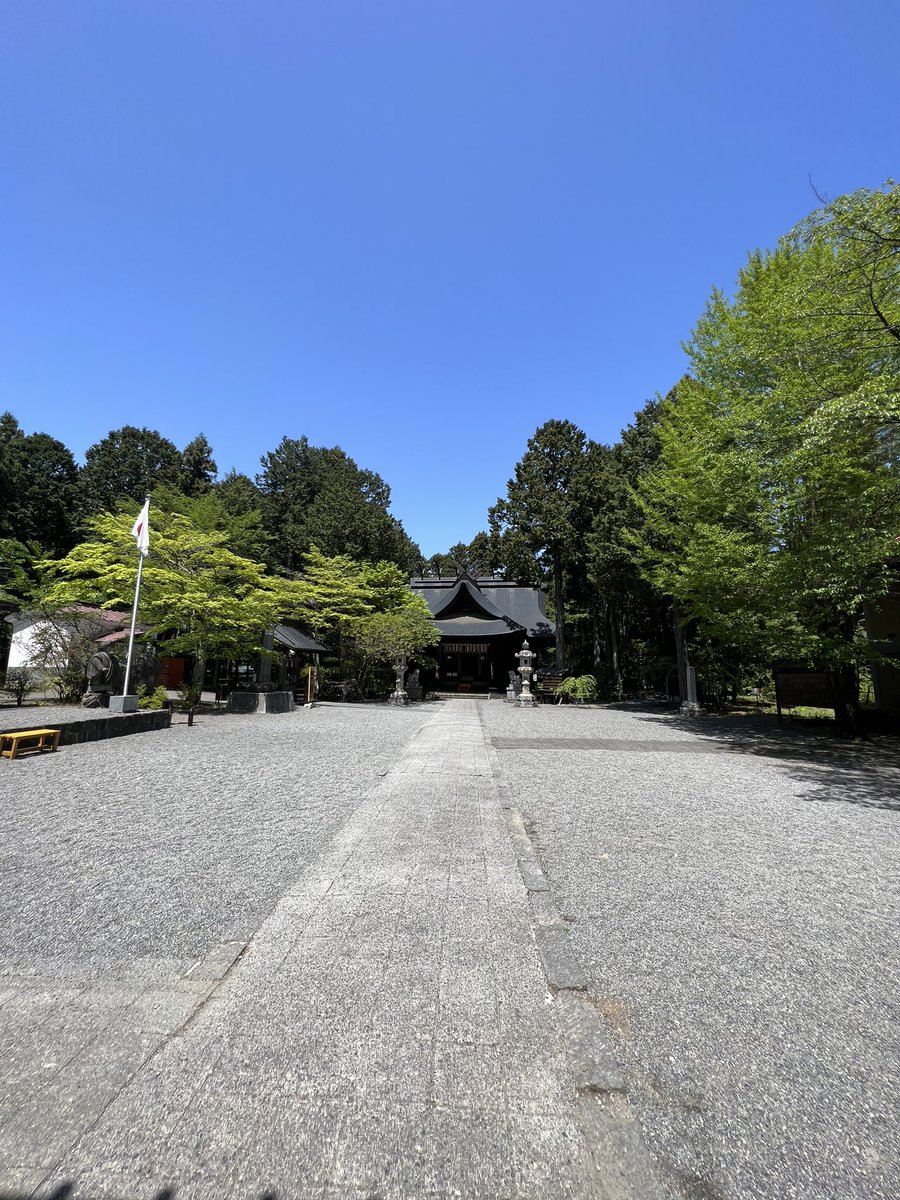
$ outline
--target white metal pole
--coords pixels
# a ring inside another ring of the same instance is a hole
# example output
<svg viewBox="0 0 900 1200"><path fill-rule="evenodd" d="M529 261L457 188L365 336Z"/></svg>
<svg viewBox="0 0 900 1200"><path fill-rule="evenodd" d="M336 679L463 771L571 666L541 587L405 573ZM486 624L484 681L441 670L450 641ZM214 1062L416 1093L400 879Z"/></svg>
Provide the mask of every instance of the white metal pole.
<svg viewBox="0 0 900 1200"><path fill-rule="evenodd" d="M128 650L124 683L123 690L123 695L128 695L128 689L132 659L134 637L135 633L136 618L138 609L138 602L144 556L140 553L132 617Z"/></svg>

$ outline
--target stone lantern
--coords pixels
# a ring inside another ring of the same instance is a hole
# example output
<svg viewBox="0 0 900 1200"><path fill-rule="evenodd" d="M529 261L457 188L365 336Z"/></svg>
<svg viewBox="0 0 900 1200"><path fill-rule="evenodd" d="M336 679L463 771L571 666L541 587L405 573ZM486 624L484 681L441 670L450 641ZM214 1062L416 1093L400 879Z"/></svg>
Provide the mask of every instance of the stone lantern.
<svg viewBox="0 0 900 1200"><path fill-rule="evenodd" d="M530 684L533 660L537 656L530 650L527 640L525 640L520 651L516 654L519 664L518 671L522 678L522 689L516 700L517 706L532 707L537 703L536 698L530 691Z"/></svg>
<svg viewBox="0 0 900 1200"><path fill-rule="evenodd" d="M408 705L409 701L407 693L404 688L404 681L407 663L407 659L406 655L401 655L394 661L395 679L395 689L389 698L389 703L393 705Z"/></svg>

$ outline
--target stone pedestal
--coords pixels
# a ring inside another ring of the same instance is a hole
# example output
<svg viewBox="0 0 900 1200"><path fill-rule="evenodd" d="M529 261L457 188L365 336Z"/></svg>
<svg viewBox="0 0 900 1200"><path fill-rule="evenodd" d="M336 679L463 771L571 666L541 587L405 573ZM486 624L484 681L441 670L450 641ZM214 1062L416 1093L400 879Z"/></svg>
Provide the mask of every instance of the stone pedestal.
<svg viewBox="0 0 900 1200"><path fill-rule="evenodd" d="M688 665L685 669L687 694L679 710L681 715L690 716L705 716L705 711L698 701L697 697L695 668Z"/></svg>
<svg viewBox="0 0 900 1200"><path fill-rule="evenodd" d="M134 713L138 711L138 695L122 695L120 696L110 696L109 701L109 711L120 713Z"/></svg>

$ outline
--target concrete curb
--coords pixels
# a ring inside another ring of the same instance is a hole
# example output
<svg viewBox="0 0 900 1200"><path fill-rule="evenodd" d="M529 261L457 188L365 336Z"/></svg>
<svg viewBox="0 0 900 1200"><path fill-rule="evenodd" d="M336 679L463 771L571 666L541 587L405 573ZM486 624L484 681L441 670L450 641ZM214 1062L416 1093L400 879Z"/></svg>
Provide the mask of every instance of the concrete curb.
<svg viewBox="0 0 900 1200"><path fill-rule="evenodd" d="M670 1193L664 1185L628 1097L627 1084L608 1029L587 999L588 980L569 942L567 928L558 909L520 812L515 807L495 748L485 730L485 740L511 842L532 912L535 942L556 1007L575 1079L581 1123L591 1153L597 1188L604 1200L666 1200Z"/></svg>

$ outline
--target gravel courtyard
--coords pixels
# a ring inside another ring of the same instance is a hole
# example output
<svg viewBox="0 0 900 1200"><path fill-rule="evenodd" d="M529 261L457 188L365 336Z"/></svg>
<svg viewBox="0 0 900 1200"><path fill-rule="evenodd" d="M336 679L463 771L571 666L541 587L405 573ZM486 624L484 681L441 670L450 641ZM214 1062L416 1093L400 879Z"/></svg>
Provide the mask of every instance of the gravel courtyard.
<svg viewBox="0 0 900 1200"><path fill-rule="evenodd" d="M191 729L178 714L170 730L64 748L54 755L19 757L14 763L0 762L0 963L19 967L49 965L56 974L65 966L80 975L145 958L194 961L217 941L247 941L280 897L394 762L422 716L414 711L325 705L297 712L289 719L202 714ZM6 710L8 724L22 725L17 710Z"/></svg>
<svg viewBox="0 0 900 1200"><path fill-rule="evenodd" d="M77 1198L152 1194L176 1162L180 1195L255 1195L248 1182L282 1170L280 1196L627 1197L636 1200L894 1200L900 1193L897 1114L900 1109L900 756L895 746L853 747L761 723L689 722L649 710L544 706L532 711L470 699L406 708L330 704L282 716L201 716L196 723L0 763L0 1193L41 1196L77 1176ZM608 1190L585 1165L593 1152L579 1115L584 1100L564 1037L567 996L542 977L540 888L545 886L588 983L586 1003L625 1071L626 1093L659 1169L658 1190ZM543 874L536 880L510 848L510 809L520 813Z"/></svg>
<svg viewBox="0 0 900 1200"><path fill-rule="evenodd" d="M595 1004L613 1029L650 1145L682 1196L695 1200L802 1197L806 1200L887 1200L900 1194L900 976L897 935L900 928L900 754L851 747L754 723L690 722L652 713L547 707L526 713L489 702L483 716L585 968ZM541 739L580 740L582 749L540 746Z"/></svg>

